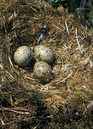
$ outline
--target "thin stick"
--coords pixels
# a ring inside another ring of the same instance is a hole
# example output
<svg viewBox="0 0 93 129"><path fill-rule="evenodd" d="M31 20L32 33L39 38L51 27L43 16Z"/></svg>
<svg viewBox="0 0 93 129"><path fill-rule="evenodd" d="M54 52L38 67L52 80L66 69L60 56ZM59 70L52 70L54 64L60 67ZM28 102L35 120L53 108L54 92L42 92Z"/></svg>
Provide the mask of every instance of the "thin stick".
<svg viewBox="0 0 93 129"><path fill-rule="evenodd" d="M90 67L93 67L93 63L90 59L89 61L90 63Z"/></svg>
<svg viewBox="0 0 93 129"><path fill-rule="evenodd" d="M4 68L0 63L0 68L6 72L11 78L14 82L15 80L15 78L5 69Z"/></svg>
<svg viewBox="0 0 93 129"><path fill-rule="evenodd" d="M14 71L15 71L14 66L13 68L13 64L11 60L10 56L8 56L9 61Z"/></svg>
<svg viewBox="0 0 93 129"><path fill-rule="evenodd" d="M93 102L92 100L88 106L87 104L87 108L92 108L93 106Z"/></svg>
<svg viewBox="0 0 93 129"><path fill-rule="evenodd" d="M36 115L36 112L28 110L29 109L26 109L18 107L12 108L7 108L4 107L0 108L1 111L2 109L6 111L9 111L14 112L20 114L26 114L35 113ZM20 111L21 111L21 112L20 113ZM24 112L23 113L23 111L24 111Z"/></svg>
<svg viewBox="0 0 93 129"><path fill-rule="evenodd" d="M2 125L6 125L5 124L1 117L0 118Z"/></svg>
<svg viewBox="0 0 93 129"><path fill-rule="evenodd" d="M28 77L26 75L23 77L31 80L36 80L36 79Z"/></svg>
<svg viewBox="0 0 93 129"><path fill-rule="evenodd" d="M53 81L58 84L57 82L60 81L59 84L61 82L65 82L67 79L73 75L73 74L72 70L70 74L68 74L68 76L61 81L60 82L61 78L57 79L59 80Z"/></svg>
<svg viewBox="0 0 93 129"><path fill-rule="evenodd" d="M61 29L60 28L53 24L53 26L57 28L57 29Z"/></svg>
<svg viewBox="0 0 93 129"><path fill-rule="evenodd" d="M66 29L68 34L69 34L68 26L66 21L65 20Z"/></svg>
<svg viewBox="0 0 93 129"><path fill-rule="evenodd" d="M34 8L30 6L30 8L36 12L37 12L35 8L34 10Z"/></svg>
<svg viewBox="0 0 93 129"><path fill-rule="evenodd" d="M47 90L49 91L47 91L43 90L39 90L44 93L49 93L54 94L54 93L58 94L62 94L62 92L54 91Z"/></svg>
<svg viewBox="0 0 93 129"><path fill-rule="evenodd" d="M78 40L77 31L77 27L76 29L76 38L78 46L79 51L80 49L81 55L82 53L81 47Z"/></svg>
<svg viewBox="0 0 93 129"><path fill-rule="evenodd" d="M58 24L64 28L65 31L65 27L59 23Z"/></svg>
<svg viewBox="0 0 93 129"><path fill-rule="evenodd" d="M17 122L21 122L23 120L19 119L16 119L16 120L5 123L5 125L7 125ZM23 121L27 121L32 119L37 117L31 117L29 118L24 118Z"/></svg>
<svg viewBox="0 0 93 129"><path fill-rule="evenodd" d="M11 109L7 109L5 110L9 111L20 114L24 114L29 115L31 113L27 112L23 112L17 111Z"/></svg>

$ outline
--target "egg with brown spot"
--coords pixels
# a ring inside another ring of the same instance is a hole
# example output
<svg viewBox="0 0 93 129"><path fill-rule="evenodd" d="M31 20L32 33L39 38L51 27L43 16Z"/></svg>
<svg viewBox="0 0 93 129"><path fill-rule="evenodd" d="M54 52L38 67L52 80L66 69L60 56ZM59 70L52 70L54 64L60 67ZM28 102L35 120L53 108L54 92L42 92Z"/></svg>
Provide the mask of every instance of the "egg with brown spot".
<svg viewBox="0 0 93 129"><path fill-rule="evenodd" d="M34 66L33 71L35 77L40 79L43 78L48 77L49 79L49 75L51 78L52 71L51 66L45 62L41 61L37 62L36 62Z"/></svg>
<svg viewBox="0 0 93 129"><path fill-rule="evenodd" d="M20 47L15 51L14 56L14 60L16 64L20 66L24 66L28 65L33 57L31 53L31 51L29 47L25 46L22 46Z"/></svg>
<svg viewBox="0 0 93 129"><path fill-rule="evenodd" d="M37 45L39 46L36 46L34 50L35 56L36 58L42 61L44 61L48 63L49 64L53 63L54 57L52 52L51 49L48 48L48 47L41 45Z"/></svg>

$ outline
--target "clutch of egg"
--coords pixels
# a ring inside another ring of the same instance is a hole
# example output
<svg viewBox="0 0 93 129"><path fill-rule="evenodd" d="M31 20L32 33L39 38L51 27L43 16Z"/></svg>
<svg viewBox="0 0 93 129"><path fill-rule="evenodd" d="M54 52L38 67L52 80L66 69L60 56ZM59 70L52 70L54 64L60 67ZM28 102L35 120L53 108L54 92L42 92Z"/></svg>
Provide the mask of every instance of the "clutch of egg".
<svg viewBox="0 0 93 129"><path fill-rule="evenodd" d="M24 66L28 65L33 57L31 53L31 51L29 47L25 46L22 46L20 47L15 51L14 56L14 60L16 64L20 66Z"/></svg>
<svg viewBox="0 0 93 129"><path fill-rule="evenodd" d="M49 82L51 80L52 70L50 65L49 64L53 63L54 57L52 51L48 48L42 45L39 45L35 47L34 51L35 53L35 57L39 59L39 61L35 63L33 70L34 76L35 77L39 79L41 79L42 79L42 77L45 82ZM24 66L28 65L33 57L31 53L31 51L29 47L26 46L22 46L20 47L15 51L14 56L14 60L16 64L20 66Z"/></svg>

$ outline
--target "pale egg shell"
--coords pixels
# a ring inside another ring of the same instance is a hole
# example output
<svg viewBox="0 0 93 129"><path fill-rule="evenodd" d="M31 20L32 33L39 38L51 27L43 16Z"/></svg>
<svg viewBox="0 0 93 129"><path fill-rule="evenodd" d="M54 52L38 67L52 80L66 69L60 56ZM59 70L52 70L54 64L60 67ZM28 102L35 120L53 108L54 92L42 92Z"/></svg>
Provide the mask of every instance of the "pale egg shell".
<svg viewBox="0 0 93 129"><path fill-rule="evenodd" d="M52 52L51 49L48 48L48 47L41 45L39 45L35 47L34 51L36 58L40 59L39 60L47 62L49 64L53 63L54 57Z"/></svg>
<svg viewBox="0 0 93 129"><path fill-rule="evenodd" d="M33 72L35 77L40 78L42 78L52 74L52 70L50 65L45 62L41 61L40 62L36 62L34 66Z"/></svg>
<svg viewBox="0 0 93 129"><path fill-rule="evenodd" d="M15 51L14 56L14 60L17 65L21 66L25 66L29 64L32 58L32 56L30 48L26 46L22 46L20 47Z"/></svg>

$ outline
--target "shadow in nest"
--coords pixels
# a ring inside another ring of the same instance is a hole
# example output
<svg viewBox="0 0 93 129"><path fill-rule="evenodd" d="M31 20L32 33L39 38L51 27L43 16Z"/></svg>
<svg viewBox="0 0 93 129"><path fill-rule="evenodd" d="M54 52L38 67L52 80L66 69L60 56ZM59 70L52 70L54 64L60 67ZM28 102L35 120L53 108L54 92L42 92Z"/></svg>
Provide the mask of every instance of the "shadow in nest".
<svg viewBox="0 0 93 129"><path fill-rule="evenodd" d="M3 119L5 122L5 118L7 118L8 121L6 122L5 127L8 127L12 125L12 124L13 123L17 123L16 127L17 126L23 129L33 127L39 123L42 123L44 127L44 124L46 119L49 120L51 120L46 117L51 114L48 111L47 113L47 108L44 101L44 95L42 93L38 92L35 90L28 90L24 88L22 84L19 83L21 82L13 81L15 82L9 82L2 85L3 87L0 99L0 104L2 108L0 110L1 116L2 118L4 113L6 117ZM33 113L26 115L26 111L29 112L29 111ZM24 108L24 115L21 114L23 111ZM9 124L7 123L11 123L11 125ZM16 122L13 122L14 120ZM10 122L12 121L12 123Z"/></svg>

